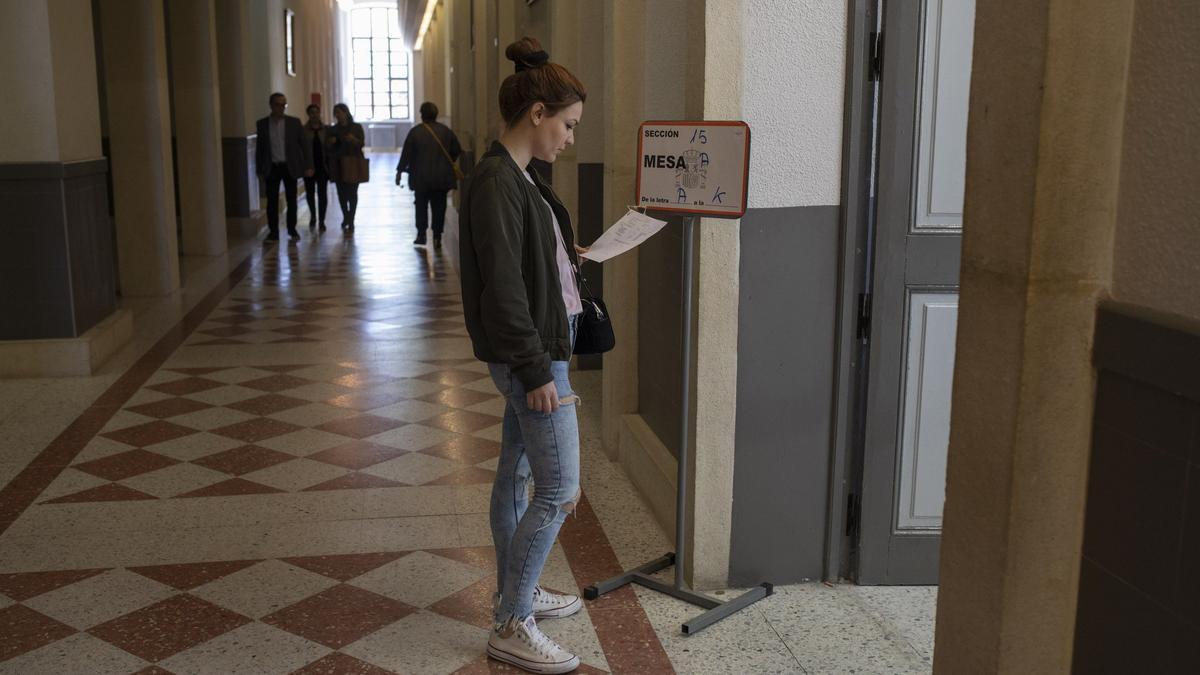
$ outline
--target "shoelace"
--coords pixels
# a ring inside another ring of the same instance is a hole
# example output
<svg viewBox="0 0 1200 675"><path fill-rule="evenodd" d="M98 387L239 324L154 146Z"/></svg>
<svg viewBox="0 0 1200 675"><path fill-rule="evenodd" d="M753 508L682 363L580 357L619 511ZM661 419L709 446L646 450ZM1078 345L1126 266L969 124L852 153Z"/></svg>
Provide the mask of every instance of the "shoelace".
<svg viewBox="0 0 1200 675"><path fill-rule="evenodd" d="M529 636L532 640L531 646L540 654L544 656L552 656L560 647L550 638L540 631L540 629L535 624L531 626L527 626Z"/></svg>

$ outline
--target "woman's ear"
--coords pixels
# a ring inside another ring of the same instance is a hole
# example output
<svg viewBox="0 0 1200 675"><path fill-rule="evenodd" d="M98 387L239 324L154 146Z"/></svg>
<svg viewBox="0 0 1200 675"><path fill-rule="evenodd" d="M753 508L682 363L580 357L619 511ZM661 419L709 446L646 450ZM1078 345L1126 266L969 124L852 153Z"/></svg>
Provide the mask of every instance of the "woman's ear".
<svg viewBox="0 0 1200 675"><path fill-rule="evenodd" d="M530 108L530 120L535 127L540 125L544 118L545 118L546 108L545 104L541 102L537 102Z"/></svg>

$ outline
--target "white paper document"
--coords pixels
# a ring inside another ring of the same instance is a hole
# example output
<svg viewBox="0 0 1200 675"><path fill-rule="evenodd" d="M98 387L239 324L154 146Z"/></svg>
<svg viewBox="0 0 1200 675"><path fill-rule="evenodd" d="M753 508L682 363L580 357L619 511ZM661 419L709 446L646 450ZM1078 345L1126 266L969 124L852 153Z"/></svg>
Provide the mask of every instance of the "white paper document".
<svg viewBox="0 0 1200 675"><path fill-rule="evenodd" d="M604 232L602 236L593 243L587 253L583 253L581 257L598 262L601 262L631 250L645 241L661 230L668 222L655 219L630 209L625 215Z"/></svg>

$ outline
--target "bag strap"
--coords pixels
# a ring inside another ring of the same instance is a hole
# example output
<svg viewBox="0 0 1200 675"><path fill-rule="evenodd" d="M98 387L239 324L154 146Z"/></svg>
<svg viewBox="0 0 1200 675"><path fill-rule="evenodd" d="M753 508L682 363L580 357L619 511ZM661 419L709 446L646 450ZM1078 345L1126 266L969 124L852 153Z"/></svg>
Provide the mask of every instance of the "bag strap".
<svg viewBox="0 0 1200 675"><path fill-rule="evenodd" d="M422 127L426 129L431 136L432 136L446 158L453 167L455 164L454 160L450 155L440 139L430 126L426 123L422 123Z"/></svg>

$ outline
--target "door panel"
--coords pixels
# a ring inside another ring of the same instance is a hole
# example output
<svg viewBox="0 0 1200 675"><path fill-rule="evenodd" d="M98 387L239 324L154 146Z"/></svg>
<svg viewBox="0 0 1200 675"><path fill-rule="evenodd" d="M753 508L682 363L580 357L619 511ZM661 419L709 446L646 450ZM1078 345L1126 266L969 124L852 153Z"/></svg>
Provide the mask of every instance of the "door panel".
<svg viewBox="0 0 1200 675"><path fill-rule="evenodd" d="M874 238L870 362L867 386L857 581L864 584L929 584L937 580L955 341L965 165L965 148L974 9L974 0L889 0L883 4L884 53L879 95L877 199Z"/></svg>

